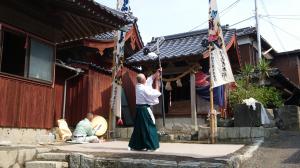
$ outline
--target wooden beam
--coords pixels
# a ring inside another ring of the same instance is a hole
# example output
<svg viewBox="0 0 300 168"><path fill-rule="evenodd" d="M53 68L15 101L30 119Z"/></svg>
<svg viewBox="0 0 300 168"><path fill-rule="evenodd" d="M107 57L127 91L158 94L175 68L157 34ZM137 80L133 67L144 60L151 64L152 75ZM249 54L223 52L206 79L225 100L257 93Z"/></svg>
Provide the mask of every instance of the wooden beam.
<svg viewBox="0 0 300 168"><path fill-rule="evenodd" d="M193 73L190 73L190 88L191 104L191 120L192 126L194 129L194 131L198 131L197 115L196 102L196 95L195 78L195 73L191 72Z"/></svg>
<svg viewBox="0 0 300 168"><path fill-rule="evenodd" d="M72 37L72 40L74 40L78 39L78 35L76 32L75 34L76 30L74 32L73 26L72 28L72 24L70 24L66 25L65 23L63 25L63 31L68 34ZM63 22L68 22L69 23L68 19L67 20L66 16L63 16L63 20L65 21ZM67 39L62 39L65 40ZM71 31L68 31L69 30Z"/></svg>
<svg viewBox="0 0 300 168"><path fill-rule="evenodd" d="M78 17L77 19L79 23L83 28L87 33L88 31L89 36L92 36L93 34L91 30L83 23L82 19ZM73 17L72 15L71 17Z"/></svg>
<svg viewBox="0 0 300 168"><path fill-rule="evenodd" d="M67 18L72 21L74 26L82 35L86 37L90 35L89 32L87 32L85 31L83 26L82 25L78 25L80 24L78 20L81 18L77 18L73 17L72 16L70 13L66 13Z"/></svg>

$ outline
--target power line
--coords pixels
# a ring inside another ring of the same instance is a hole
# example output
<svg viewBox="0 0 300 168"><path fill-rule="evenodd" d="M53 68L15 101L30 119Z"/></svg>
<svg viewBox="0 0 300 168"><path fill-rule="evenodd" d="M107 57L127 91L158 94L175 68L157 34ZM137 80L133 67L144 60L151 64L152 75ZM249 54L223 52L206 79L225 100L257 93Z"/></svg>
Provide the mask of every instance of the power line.
<svg viewBox="0 0 300 168"><path fill-rule="evenodd" d="M279 17L300 17L300 15L264 15L262 16L266 16Z"/></svg>
<svg viewBox="0 0 300 168"><path fill-rule="evenodd" d="M275 27L281 31L292 37L296 40L300 42L300 37L289 32L278 26L274 24L268 20L267 20L264 18L262 18L262 19Z"/></svg>
<svg viewBox="0 0 300 168"><path fill-rule="evenodd" d="M286 17L281 17L267 16L262 16L260 17L265 17L273 19L287 20L297 20L295 21L299 20L300 22L300 17L293 17L295 18L291 17L290 18Z"/></svg>
<svg viewBox="0 0 300 168"><path fill-rule="evenodd" d="M220 17L224 16L226 14L228 14L223 12L227 12L226 11L231 9L236 5L242 0L237 0L231 4L224 9L220 12ZM203 25L208 23L207 19L206 21L205 21L191 29L190 31L192 31L202 26L203 26Z"/></svg>
<svg viewBox="0 0 300 168"><path fill-rule="evenodd" d="M277 32L274 27L272 22L270 18L270 20L271 26L276 37L280 45L283 50L286 50L284 45L281 40ZM264 9L267 15L269 15L269 13L264 2L262 1L261 1L263 9ZM267 16L268 18L270 17L268 16Z"/></svg>
<svg viewBox="0 0 300 168"><path fill-rule="evenodd" d="M255 16L250 16L252 17L249 17L240 21L233 24L228 27L232 27L241 23L249 20L253 18Z"/></svg>

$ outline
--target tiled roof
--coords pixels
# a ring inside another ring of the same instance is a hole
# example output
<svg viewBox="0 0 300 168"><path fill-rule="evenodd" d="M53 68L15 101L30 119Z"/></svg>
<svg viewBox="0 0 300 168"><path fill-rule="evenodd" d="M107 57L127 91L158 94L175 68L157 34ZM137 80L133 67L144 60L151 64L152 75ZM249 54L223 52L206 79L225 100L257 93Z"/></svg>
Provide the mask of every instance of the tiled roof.
<svg viewBox="0 0 300 168"><path fill-rule="evenodd" d="M237 28L236 33L238 37L241 36L253 34L256 34L256 28L254 27L248 27L244 28L238 29Z"/></svg>
<svg viewBox="0 0 300 168"><path fill-rule="evenodd" d="M89 9L92 13L94 9L96 11L100 10L103 11L104 11L108 14L118 18L119 19L123 20L125 22L130 23L130 22L132 23L136 18L131 15L125 14L125 13L112 8L106 6L99 3L94 0L85 1L75 0L69 1L71 0L63 0L69 2L74 2L72 3L79 5L77 6L82 6L84 8L91 8Z"/></svg>
<svg viewBox="0 0 300 168"><path fill-rule="evenodd" d="M114 33L112 32L105 32L107 33L103 33L89 38L89 39L98 40L113 40L114 36Z"/></svg>
<svg viewBox="0 0 300 168"><path fill-rule="evenodd" d="M238 39L243 37L244 36L250 36L255 37L256 40L256 36L257 30L256 32L256 27L244 27L246 28L237 29L236 31L237 37ZM266 50L270 49L272 47L270 43L261 35L262 48ZM271 52L272 54L276 54L277 52L274 48Z"/></svg>
<svg viewBox="0 0 300 168"><path fill-rule="evenodd" d="M87 38L89 39L102 41L105 40L113 40L114 38L114 33L112 32L105 32L107 33L103 33L92 37ZM131 30L132 26L134 26L136 28L138 36L139 39L143 46L143 44L142 37L141 37L139 29L137 23L135 23L131 25L131 27L129 27Z"/></svg>
<svg viewBox="0 0 300 168"><path fill-rule="evenodd" d="M173 35L165 36L164 37L165 40L160 44L160 57L162 61L180 57L195 56L201 54L207 50L208 49L207 47L203 47L201 44L203 40L207 39L208 29L203 29L205 30L201 30L183 33ZM127 64L131 64L140 62L144 62L153 61L153 60L154 59L144 55L143 50L141 50L129 58L126 59ZM225 43L227 44L235 34L236 29L224 29L223 31ZM156 52L156 39L155 37L152 41L145 46L151 50L151 52Z"/></svg>

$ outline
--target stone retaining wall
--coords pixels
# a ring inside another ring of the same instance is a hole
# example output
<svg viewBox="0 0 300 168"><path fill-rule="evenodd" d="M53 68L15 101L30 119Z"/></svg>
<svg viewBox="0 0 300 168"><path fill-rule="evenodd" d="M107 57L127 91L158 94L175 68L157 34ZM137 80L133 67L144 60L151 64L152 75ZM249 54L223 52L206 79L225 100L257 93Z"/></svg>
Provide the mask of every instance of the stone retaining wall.
<svg viewBox="0 0 300 168"><path fill-rule="evenodd" d="M237 139L241 139L258 138L269 137L276 132L277 132L278 129L277 128L273 128L253 127L218 127L218 131L217 129L218 135L218 139L223 140ZM210 132L210 128L208 127L199 127L198 138L200 140L204 140L209 138Z"/></svg>
<svg viewBox="0 0 300 168"><path fill-rule="evenodd" d="M0 147L0 168L23 168L26 161L34 160L37 154L38 153L43 152L47 152L51 150L52 149L45 148L27 147Z"/></svg>
<svg viewBox="0 0 300 168"><path fill-rule="evenodd" d="M16 128L1 128L0 126L0 144L2 142L14 144L36 144L37 142L37 137L46 137L46 135L50 132L45 129L34 129Z"/></svg>
<svg viewBox="0 0 300 168"><path fill-rule="evenodd" d="M279 116L278 116L283 122L283 128L287 130L293 130L300 131L300 107L296 106L288 105L282 107L278 110Z"/></svg>
<svg viewBox="0 0 300 168"><path fill-rule="evenodd" d="M221 168L230 167L227 162L228 161L223 161L219 160L219 161L214 160L213 162L195 161L180 161L180 162L164 160L150 159L143 159L121 158L99 158L92 156L94 155L89 155L77 153L72 153L70 156L69 167L72 168L84 168L82 167L91 168L191 168L200 167Z"/></svg>

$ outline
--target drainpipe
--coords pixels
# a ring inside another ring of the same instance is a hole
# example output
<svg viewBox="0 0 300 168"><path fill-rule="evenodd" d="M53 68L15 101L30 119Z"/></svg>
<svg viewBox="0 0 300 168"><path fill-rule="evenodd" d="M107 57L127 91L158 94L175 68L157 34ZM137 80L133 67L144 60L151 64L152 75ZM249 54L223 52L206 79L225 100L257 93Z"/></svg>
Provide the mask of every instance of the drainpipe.
<svg viewBox="0 0 300 168"><path fill-rule="evenodd" d="M68 66L62 63L56 63L56 65L62 67L76 72L76 74L69 77L70 78L65 79L64 86L63 101L63 114L62 118L65 119L66 103L67 86L67 84L68 80L72 79L76 77L81 73L85 72L83 70L79 68L75 68L70 66Z"/></svg>

